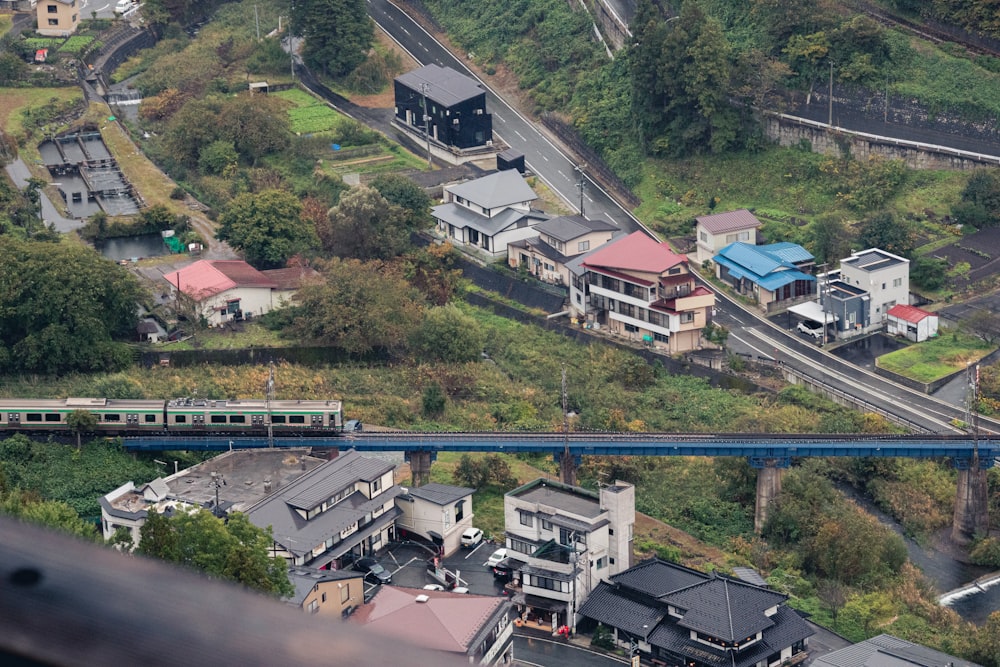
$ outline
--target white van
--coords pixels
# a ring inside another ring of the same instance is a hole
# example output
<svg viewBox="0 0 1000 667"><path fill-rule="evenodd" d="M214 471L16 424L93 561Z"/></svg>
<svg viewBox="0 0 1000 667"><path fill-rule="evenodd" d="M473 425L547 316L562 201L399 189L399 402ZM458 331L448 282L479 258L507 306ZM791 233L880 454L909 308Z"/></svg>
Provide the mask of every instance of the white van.
<svg viewBox="0 0 1000 667"><path fill-rule="evenodd" d="M114 11L118 14L123 14L128 11L133 7L133 0L118 0Z"/></svg>
<svg viewBox="0 0 1000 667"><path fill-rule="evenodd" d="M470 527L464 531L461 537L461 546L465 548L474 548L483 540L483 533L481 529L473 527Z"/></svg>

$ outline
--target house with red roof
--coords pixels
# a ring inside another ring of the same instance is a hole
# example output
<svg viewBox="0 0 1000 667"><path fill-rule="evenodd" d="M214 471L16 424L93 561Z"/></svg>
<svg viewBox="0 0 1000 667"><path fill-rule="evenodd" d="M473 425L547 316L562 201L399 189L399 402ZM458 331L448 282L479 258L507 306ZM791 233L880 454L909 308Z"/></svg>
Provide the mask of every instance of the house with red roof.
<svg viewBox="0 0 1000 667"><path fill-rule="evenodd" d="M757 240L757 230L763 225L747 208L738 210L697 217L696 222L696 244L697 250L696 259L699 264L703 264L707 260L711 260L724 247L732 243L741 242L756 246Z"/></svg>
<svg viewBox="0 0 1000 667"><path fill-rule="evenodd" d="M696 349L701 343L701 330L710 322L715 303L715 293L697 284L686 256L674 253L667 243L660 242L640 231L609 242L568 265L572 276L570 291L570 310L572 315L583 320L586 326L604 330L667 351L672 354Z"/></svg>
<svg viewBox="0 0 1000 667"><path fill-rule="evenodd" d="M938 334L939 319L937 315L914 306L898 304L891 307L887 312L887 331L889 335L901 336L915 342L921 342Z"/></svg>
<svg viewBox="0 0 1000 667"><path fill-rule="evenodd" d="M315 271L299 267L261 272L242 260L201 260L163 276L173 292L180 291L194 302L198 311L211 326L217 326L229 321L259 316L288 303L294 298L295 290L305 281L317 275Z"/></svg>
<svg viewBox="0 0 1000 667"><path fill-rule="evenodd" d="M348 622L364 626L388 642L396 640L451 656L470 664L491 666L513 663L513 617L511 601L503 597L477 595L386 586L381 586L371 601L357 609Z"/></svg>

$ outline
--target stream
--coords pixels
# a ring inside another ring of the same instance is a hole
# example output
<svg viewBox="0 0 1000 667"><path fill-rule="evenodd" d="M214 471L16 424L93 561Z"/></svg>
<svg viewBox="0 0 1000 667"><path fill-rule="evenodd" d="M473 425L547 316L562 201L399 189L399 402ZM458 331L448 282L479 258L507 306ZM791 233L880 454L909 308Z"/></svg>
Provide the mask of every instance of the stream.
<svg viewBox="0 0 1000 667"><path fill-rule="evenodd" d="M949 554L931 546L923 547L904 534L900 525L855 488L845 484L837 484L837 488L885 525L901 536L904 540L910 561L920 568L941 594L960 588L992 572L991 569L957 561ZM957 597L949 601L948 606L955 610L962 618L978 625L985 623L991 613L1000 610L1000 585L989 585L982 590Z"/></svg>

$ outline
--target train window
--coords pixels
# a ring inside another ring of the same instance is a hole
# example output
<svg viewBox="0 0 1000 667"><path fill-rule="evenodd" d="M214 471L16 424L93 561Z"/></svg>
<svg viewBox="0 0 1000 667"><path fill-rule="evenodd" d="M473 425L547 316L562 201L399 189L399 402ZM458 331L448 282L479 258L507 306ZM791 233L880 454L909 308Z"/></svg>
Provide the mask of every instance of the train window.
<svg viewBox="0 0 1000 667"><path fill-rule="evenodd" d="M46 413L44 416L44 420L47 422L61 422L61 415L58 413Z"/></svg>
<svg viewBox="0 0 1000 667"><path fill-rule="evenodd" d="M31 422L42 422L42 417L41 413L26 413L26 421Z"/></svg>
<svg viewBox="0 0 1000 667"><path fill-rule="evenodd" d="M156 417L158 417L154 414L145 414L144 419L145 423L155 423L156 421Z"/></svg>
<svg viewBox="0 0 1000 667"><path fill-rule="evenodd" d="M305 417L302 415L289 415L289 423L296 424L305 424Z"/></svg>
<svg viewBox="0 0 1000 667"><path fill-rule="evenodd" d="M272 424L286 424L286 417L283 415L273 415L271 419Z"/></svg>
<svg viewBox="0 0 1000 667"><path fill-rule="evenodd" d="M120 414L112 413L105 413L104 416L104 422L120 422Z"/></svg>
<svg viewBox="0 0 1000 667"><path fill-rule="evenodd" d="M226 415L211 415L210 422L216 424L222 423L226 423Z"/></svg>
<svg viewBox="0 0 1000 667"><path fill-rule="evenodd" d="M231 415L229 419L230 423L246 423L246 417L243 415Z"/></svg>
<svg viewBox="0 0 1000 667"><path fill-rule="evenodd" d="M175 423L186 423L187 421L187 416L185 415L175 415Z"/></svg>

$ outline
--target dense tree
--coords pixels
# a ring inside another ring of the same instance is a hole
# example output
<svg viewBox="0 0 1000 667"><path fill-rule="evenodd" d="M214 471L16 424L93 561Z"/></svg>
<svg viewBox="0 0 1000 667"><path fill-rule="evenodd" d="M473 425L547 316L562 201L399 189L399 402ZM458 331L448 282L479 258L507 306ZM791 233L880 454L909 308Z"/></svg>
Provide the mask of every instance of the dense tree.
<svg viewBox="0 0 1000 667"><path fill-rule="evenodd" d="M387 259L397 256L409 247L409 232L407 226L407 215L403 209L388 202L378 191L366 186L359 186L342 195L338 204L330 210L327 222L319 227L317 231L325 250L341 258L370 259Z"/></svg>
<svg viewBox="0 0 1000 667"><path fill-rule="evenodd" d="M78 409L70 413L66 418L67 426L76 434L77 444L77 449L81 449L81 439L83 434L92 432L98 424L97 416L91 411Z"/></svg>
<svg viewBox="0 0 1000 667"><path fill-rule="evenodd" d="M28 76L28 68L24 61L15 54L8 51L0 52L0 85L5 86L10 86L15 85Z"/></svg>
<svg viewBox="0 0 1000 667"><path fill-rule="evenodd" d="M239 155L232 141L224 139L219 139L204 147L199 154L198 163L199 168L204 174L215 175L226 175L238 166Z"/></svg>
<svg viewBox="0 0 1000 667"><path fill-rule="evenodd" d="M457 268L458 253L449 242L414 249L404 257L404 275L411 284L422 292L430 303L440 306L445 305L458 287L463 275L461 269Z"/></svg>
<svg viewBox="0 0 1000 667"><path fill-rule="evenodd" d="M209 575L224 578L277 597L290 596L295 589L288 580L286 563L282 558L268 556L273 542L270 531L257 528L241 513L230 514L225 521L204 510L189 513L182 512L168 518L152 512L140 531L139 553L203 571Z"/></svg>
<svg viewBox="0 0 1000 667"><path fill-rule="evenodd" d="M976 170L970 177L962 193L960 201L953 206L952 213L959 223L978 228L1000 226L1000 169Z"/></svg>
<svg viewBox="0 0 1000 667"><path fill-rule="evenodd" d="M256 194L247 193L234 198L220 218L219 238L226 241L244 253L247 262L258 268L272 268L283 266L290 257L312 247L316 240L312 230L301 219L302 204L292 193L278 190L267 190Z"/></svg>
<svg viewBox="0 0 1000 667"><path fill-rule="evenodd" d="M9 485L5 478L3 467L0 465L0 513L15 517L23 521L49 527L87 540L96 541L97 535L93 525L83 520L73 508L64 502L41 499L38 495Z"/></svg>
<svg viewBox="0 0 1000 667"><path fill-rule="evenodd" d="M476 489L480 489L488 485L496 485L506 489L516 486L517 480L505 459L497 454L489 454L478 458L474 458L467 454L463 454L453 474L456 483Z"/></svg>
<svg viewBox="0 0 1000 667"><path fill-rule="evenodd" d="M418 359L451 362L466 362L479 360L486 338L485 333L475 319L463 313L453 305L448 305L429 309L424 314L423 320L411 339L411 349Z"/></svg>
<svg viewBox="0 0 1000 667"><path fill-rule="evenodd" d="M861 228L858 241L863 248L878 248L907 258L913 251L913 242L909 226L905 221L897 219L895 215L888 211L882 211L869 216L861 221Z"/></svg>
<svg viewBox="0 0 1000 667"><path fill-rule="evenodd" d="M371 183L371 187L380 193L386 201L403 209L406 213L405 226L410 231L418 231L427 227L431 221L430 211L431 205L430 198L419 185L410 178L397 174L383 174L376 177Z"/></svg>
<svg viewBox="0 0 1000 667"><path fill-rule="evenodd" d="M292 28L296 34L304 37L305 42L301 52L306 65L333 77L342 77L349 73L363 61L374 40L374 30L363 0L296 0L292 9Z"/></svg>
<svg viewBox="0 0 1000 667"><path fill-rule="evenodd" d="M818 263L829 263L833 265L842 258L849 254L851 240L848 228L842 216L835 214L822 214L815 219L811 226L813 240L812 251Z"/></svg>
<svg viewBox="0 0 1000 667"><path fill-rule="evenodd" d="M222 116L224 120L224 136L232 141L238 153L249 163L255 165L261 157L282 150L288 146L291 137L288 117L284 110L284 102L277 98L247 92L228 99L222 110Z"/></svg>
<svg viewBox="0 0 1000 667"><path fill-rule="evenodd" d="M132 361L128 346L114 341L131 338L137 321L136 306L142 292L135 278L125 269L105 260L91 249L68 243L46 243L16 240L8 235L0 238L0 370L53 373L71 371L116 370Z"/></svg>
<svg viewBox="0 0 1000 667"><path fill-rule="evenodd" d="M359 261L334 259L327 262L319 262L317 266L324 278L323 282L304 286L299 293L299 305L290 310L289 334L311 342L340 347L351 353L363 354L377 348L397 350L402 348L419 322L423 302L418 292L406 283L393 267L377 262L363 263Z"/></svg>

